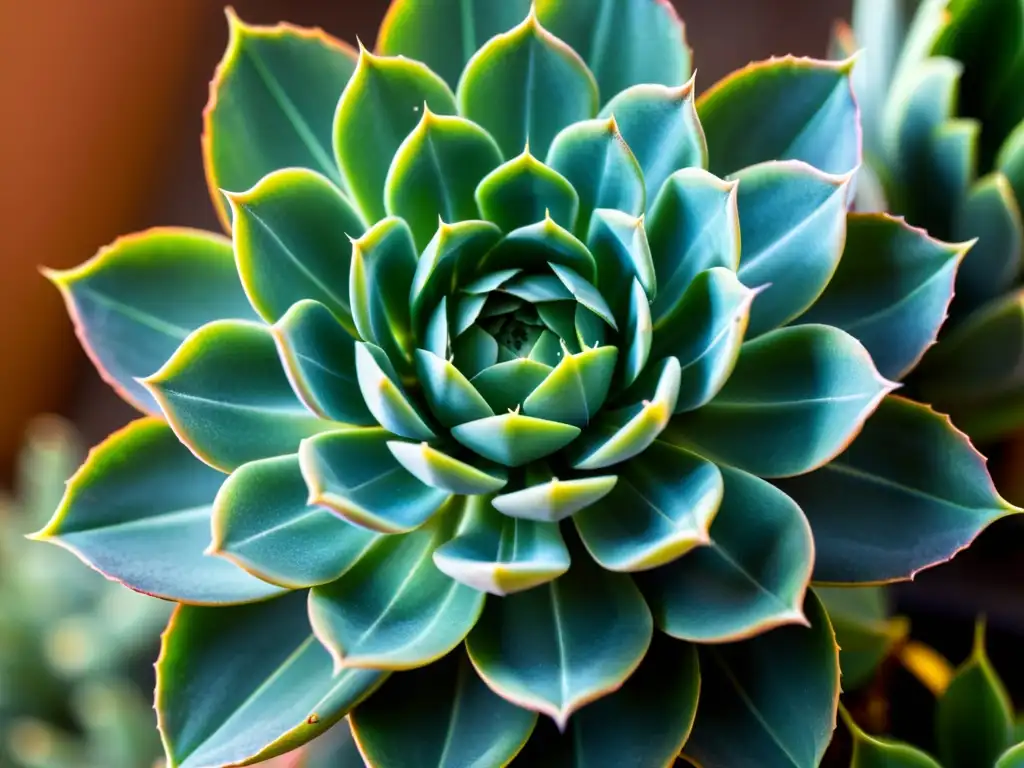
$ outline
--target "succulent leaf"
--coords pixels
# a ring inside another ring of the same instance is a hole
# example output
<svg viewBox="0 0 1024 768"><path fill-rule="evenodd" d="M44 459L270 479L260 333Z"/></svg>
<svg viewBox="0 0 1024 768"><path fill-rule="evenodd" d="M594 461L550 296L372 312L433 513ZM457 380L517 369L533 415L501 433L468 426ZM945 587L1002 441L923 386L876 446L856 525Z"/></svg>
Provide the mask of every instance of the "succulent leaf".
<svg viewBox="0 0 1024 768"><path fill-rule="evenodd" d="M996 762L994 768L1021 768L1024 764L1024 742L1015 745L1002 754Z"/></svg>
<svg viewBox="0 0 1024 768"><path fill-rule="evenodd" d="M549 216L562 227L571 230L575 229L580 207L580 198L576 189L561 173L536 159L527 147L522 153L495 169L481 181L475 192L476 200L482 215L506 232L542 221Z"/></svg>
<svg viewBox="0 0 1024 768"><path fill-rule="evenodd" d="M631 86L649 83L670 86L681 86L690 75L691 51L687 44L684 25L672 5L664 0L578 0L572 3L561 0L540 0L536 3L537 15L547 28L570 45L586 62L598 82L602 103Z"/></svg>
<svg viewBox="0 0 1024 768"><path fill-rule="evenodd" d="M355 349L355 363L358 385L367 407L381 425L396 435L416 440L430 440L436 437L416 407L402 387L399 378L385 352L380 348L365 342L357 342Z"/></svg>
<svg viewBox="0 0 1024 768"><path fill-rule="evenodd" d="M444 427L450 428L462 423L493 416L494 412L475 386L450 362L431 352L423 350L416 350L416 360L418 377L432 413Z"/></svg>
<svg viewBox="0 0 1024 768"><path fill-rule="evenodd" d="M503 514L511 517L542 522L558 522L599 501L612 491L618 481L615 475L605 475L563 480L553 477L548 481L530 485L520 490L504 493L493 498L491 504Z"/></svg>
<svg viewBox="0 0 1024 768"><path fill-rule="evenodd" d="M895 385L880 376L863 346L846 332L824 325L802 325L773 331L743 344L734 371L718 395L703 408L675 416L665 439L704 456L762 477L784 477L806 473L829 462L848 445L883 398ZM771 444L771 453L762 449Z"/></svg>
<svg viewBox="0 0 1024 768"><path fill-rule="evenodd" d="M292 455L254 461L240 467L222 485L214 501L212 523L213 536L208 552L225 558L261 579L292 590L333 581L341 576L363 557L379 539L380 535L347 522L327 509L308 503L309 492L301 471L298 455Z"/></svg>
<svg viewBox="0 0 1024 768"><path fill-rule="evenodd" d="M360 237L366 228L357 212L327 178L307 169L285 169L271 173L246 192L227 194L234 220L234 250L242 283L254 308L268 322L278 321L294 303L304 299L315 299L326 305L350 334L355 332L348 296L337 288L346 286L350 269L350 260L338 257L350 251L347 240Z"/></svg>
<svg viewBox="0 0 1024 768"><path fill-rule="evenodd" d="M561 576L570 568L569 554L556 523L511 517L500 513L489 504L486 497L477 497L467 502L467 518L459 534L434 551L433 560L438 569L452 578L477 590L500 596L531 589Z"/></svg>
<svg viewBox="0 0 1024 768"><path fill-rule="evenodd" d="M905 653L910 626L906 617L891 616L890 599L885 587L878 585L853 588L846 586L827 587L815 586L815 592L825 605L841 649L840 658L844 690L856 691L874 680L882 665L902 646Z"/></svg>
<svg viewBox="0 0 1024 768"><path fill-rule="evenodd" d="M202 148L208 186L218 214L226 229L230 230L231 214L219 190L247 190L268 174L281 168L307 168L328 177L337 186L343 183L333 157L331 133L335 108L342 92L356 68L356 51L318 29L305 29L286 24L265 27L245 24L229 9L229 44L210 85L210 96L204 114Z"/></svg>
<svg viewBox="0 0 1024 768"><path fill-rule="evenodd" d="M439 768L461 768L469 766L507 765L529 739L537 720L537 714L518 707L492 692L480 679L462 652L455 652L439 662L421 669L392 675L378 693L355 709L351 717L353 730L368 765L406 767L428 764Z"/></svg>
<svg viewBox="0 0 1024 768"><path fill-rule="evenodd" d="M743 169L732 177L738 182L738 204L742 250L738 271L739 279L749 287L766 287L751 309L747 336L751 338L784 325L812 305L828 284L840 262L846 235L846 201L850 176L828 176L803 163L787 161L767 163Z"/></svg>
<svg viewBox="0 0 1024 768"><path fill-rule="evenodd" d="M568 125L595 117L599 107L597 85L591 73L575 51L544 28L532 8L527 18L511 30L497 35L480 47L468 62L459 82L457 92L459 112L483 127L494 137L506 158L515 157L527 144L537 156L545 156L556 134ZM560 94L557 99L550 98L553 93Z"/></svg>
<svg viewBox="0 0 1024 768"><path fill-rule="evenodd" d="M254 605L215 608L181 605L176 610L163 637L157 666L156 707L159 727L170 760L180 768L190 768L258 762L294 749L324 732L385 679L387 673L375 670L345 669L332 673L331 658L313 635L305 615L305 592L295 592Z"/></svg>
<svg viewBox="0 0 1024 768"><path fill-rule="evenodd" d="M851 735L853 743L850 768L943 768L927 754L907 744L884 738L877 738L869 735L859 728L845 710L841 710Z"/></svg>
<svg viewBox="0 0 1024 768"><path fill-rule="evenodd" d="M300 465L309 490L309 503L326 507L351 523L377 532L391 534L411 531L426 523L450 499L451 493L426 485L402 466L387 445L395 437L381 428L364 428L326 432L313 439L303 441L299 449Z"/></svg>
<svg viewBox="0 0 1024 768"><path fill-rule="evenodd" d="M775 160L800 160L828 174L845 174L855 169L861 161L861 141L850 77L854 61L830 62L787 56L782 58L753 63L720 81L697 100L697 112L707 137L709 157L708 168L714 175L725 176L752 165Z"/></svg>
<svg viewBox="0 0 1024 768"><path fill-rule="evenodd" d="M630 296L630 301L624 339L626 350L622 372L622 385L627 388L635 383L645 369L650 358L653 341L653 324L648 296L637 278L633 278Z"/></svg>
<svg viewBox="0 0 1024 768"><path fill-rule="evenodd" d="M164 422L154 418L142 418L113 434L91 452L88 459L69 481L64 496L51 521L33 538L59 544L108 577L136 591L178 602L201 604L233 604L260 600L280 593L282 589L255 578L228 561L203 554L209 539L213 500L225 476L195 459Z"/></svg>
<svg viewBox="0 0 1024 768"><path fill-rule="evenodd" d="M806 519L794 501L768 483L742 471L723 467L716 475L719 506L713 520L706 520L701 545L673 562L639 576L638 583L660 629L673 637L700 643L736 642L787 624L807 624L802 608L814 558L813 540Z"/></svg>
<svg viewBox="0 0 1024 768"><path fill-rule="evenodd" d="M434 566L432 554L455 533L462 515L462 502L453 501L433 519L408 535L381 537L371 551L336 581L314 587L309 594L309 618L317 637L332 654L336 669L355 668L398 670L415 668L440 659L460 643L476 622L484 605L484 594L454 580Z"/></svg>
<svg viewBox="0 0 1024 768"><path fill-rule="evenodd" d="M797 322L827 324L844 330L859 340L869 352L880 373L890 380L900 380L913 369L936 339L947 313L957 268L971 245L951 245L933 239L922 230L909 227L905 222L883 214L851 214L848 220L845 248L838 269L822 295Z"/></svg>
<svg viewBox="0 0 1024 768"><path fill-rule="evenodd" d="M803 607L810 626L786 626L740 643L705 646L700 651L702 694L692 734L684 748L684 755L694 757L701 765L757 765L766 768L812 768L819 765L835 726L840 687L838 649L826 612L812 591L808 593Z"/></svg>
<svg viewBox="0 0 1024 768"><path fill-rule="evenodd" d="M303 438L340 426L317 417L305 408L295 395L281 365L273 335L267 326L245 321L222 320L212 322L191 333L162 368L143 382L156 399L177 436L201 460L226 473L249 461L294 452Z"/></svg>
<svg viewBox="0 0 1024 768"><path fill-rule="evenodd" d="M156 228L118 239L73 270L44 272L60 291L84 349L102 377L131 405L154 416L161 412L152 394L137 379L157 371L191 332L213 320L228 318L257 320L244 293L235 266L230 242L221 236L188 228Z"/></svg>
<svg viewBox="0 0 1024 768"><path fill-rule="evenodd" d="M576 354L564 354L559 363L522 403L524 413L529 416L571 424L581 428L587 425L598 413L607 397L611 385L617 359L616 347L605 346L586 350Z"/></svg>
<svg viewBox="0 0 1024 768"><path fill-rule="evenodd" d="M629 301L625 299L622 288L628 282L638 280L645 294L645 304L652 300L657 291L657 278L643 217L635 217L617 210L607 209L596 209L593 213L586 243L594 258L597 268L597 280L595 284L600 294L607 301L620 325L632 316L629 306Z"/></svg>
<svg viewBox="0 0 1024 768"><path fill-rule="evenodd" d="M563 576L542 586L498 599L489 599L479 621L467 639L467 650L476 670L492 690L521 707L548 715L563 729L571 715L586 704L618 688L637 668L650 644L653 631L650 613L629 576L600 569L583 553L572 558L572 566Z"/></svg>
<svg viewBox="0 0 1024 768"><path fill-rule="evenodd" d="M618 481L609 494L578 512L573 519L581 539L591 556L604 568L614 571L645 571L667 564L708 543L708 529L721 504L723 489L721 472L715 465L676 447L656 442L643 453L644 459L628 462L618 470Z"/></svg>
<svg viewBox="0 0 1024 768"><path fill-rule="evenodd" d="M496 492L505 486L507 479L502 471L495 469L485 471L449 455L425 443L418 444L401 441L392 441L387 444L389 449L402 466L427 485L456 494L471 495L486 494Z"/></svg>
<svg viewBox="0 0 1024 768"><path fill-rule="evenodd" d="M649 84L636 85L620 93L603 107L598 118L614 118L622 136L641 168L646 188L646 200L649 207L664 183L673 172L688 167L706 168L708 159L707 141L696 111L694 99L694 78L677 87Z"/></svg>
<svg viewBox="0 0 1024 768"><path fill-rule="evenodd" d="M564 447L580 434L580 428L571 425L523 415L516 410L507 413L465 423L453 428L450 432L456 440L489 460L511 467L517 467L547 456Z"/></svg>
<svg viewBox="0 0 1024 768"><path fill-rule="evenodd" d="M873 583L911 578L917 571L946 560L970 543L990 522L1018 510L999 497L985 469L984 459L975 451L965 436L953 427L948 418L902 397L886 396L861 433L845 452L819 471L777 482L780 488L795 499L809 519L814 535L816 554L815 580L820 582Z"/></svg>
<svg viewBox="0 0 1024 768"><path fill-rule="evenodd" d="M508 270L537 269L549 264L557 264L569 268L591 283L595 281L597 273L594 257L583 243L548 216L544 221L513 230L477 263L477 273L499 275ZM483 290L493 290L489 287Z"/></svg>

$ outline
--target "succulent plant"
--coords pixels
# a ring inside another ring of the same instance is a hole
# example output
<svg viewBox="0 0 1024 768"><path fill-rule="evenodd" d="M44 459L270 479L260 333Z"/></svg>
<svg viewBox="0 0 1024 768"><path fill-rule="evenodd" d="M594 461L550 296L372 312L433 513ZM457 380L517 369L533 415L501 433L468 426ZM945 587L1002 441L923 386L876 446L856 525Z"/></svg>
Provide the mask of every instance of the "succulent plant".
<svg viewBox="0 0 1024 768"><path fill-rule="evenodd" d="M1024 375L1018 363L1024 351L1024 293L1020 291L1022 238L1021 202L1024 197L1024 101L1018 84L1024 69L1024 6L1017 0L923 0L912 15L907 0L859 0L854 3L853 28L839 23L833 40L837 57L844 58L861 45L866 50L852 77L863 117L865 164L858 178L858 209L896 212L940 238L979 239L959 271L950 321L908 385L921 397L952 416L956 424L978 441L996 440L1024 426Z"/></svg>
<svg viewBox="0 0 1024 768"><path fill-rule="evenodd" d="M696 99L682 24L669 4L659 0L394 1L372 52L352 49L316 30L247 26L229 13L230 44L212 84L202 144L212 196L230 236L163 228L120 239L78 269L54 274L84 345L106 379L147 415L104 441L73 478L54 518L40 533L133 589L176 602L157 667L156 711L171 767L243 765L291 750L343 722L334 733L349 759L374 766L671 765L681 751L704 766L817 766L835 725L840 676L833 630L808 581L856 583L895 581L951 556L992 520L1017 510L996 494L982 459L945 417L892 392L938 333L966 244L949 245L884 214L847 216L851 177L860 162L860 132L849 80L851 65L787 57L749 65Z"/></svg>
<svg viewBox="0 0 1024 768"><path fill-rule="evenodd" d="M80 564L68 554L52 548L25 547L24 535L45 523L64 490L64 484L81 458L80 443L72 427L59 418L47 415L31 422L17 468L17 498L0 499L0 758L1 768L149 768L160 754L160 746L152 727L152 707L137 685L138 673L149 665L144 653L154 649L159 630L170 612L167 606L124 589L95 573L83 573Z"/></svg>

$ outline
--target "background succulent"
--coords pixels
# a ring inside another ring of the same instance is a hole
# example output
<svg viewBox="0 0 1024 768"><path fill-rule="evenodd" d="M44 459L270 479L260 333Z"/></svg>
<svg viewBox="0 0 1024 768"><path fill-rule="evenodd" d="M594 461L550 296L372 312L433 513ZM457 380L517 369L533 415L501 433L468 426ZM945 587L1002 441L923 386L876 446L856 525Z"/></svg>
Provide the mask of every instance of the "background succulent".
<svg viewBox="0 0 1024 768"><path fill-rule="evenodd" d="M909 385L926 400L952 415L956 424L980 441L1001 437L1024 426L1024 377L1019 364L1024 348L1020 284L1022 229L1020 202L1024 193L1024 102L1019 85L1024 66L1024 6L1016 0L927 0L914 4L901 0L855 1L852 29L840 23L834 42L839 59L861 46L866 50L853 76L864 125L865 166L858 179L858 208L899 213L938 237L960 240L980 238L959 271L950 322Z"/></svg>
<svg viewBox="0 0 1024 768"><path fill-rule="evenodd" d="M166 604L144 598L83 569L73 557L55 548L25 547L24 535L45 523L64 490L64 484L82 457L81 445L71 427L56 417L46 416L31 423L17 468L16 499L0 499L0 767L5 768L149 768L160 754L159 741L152 728L152 707L137 685L150 664L145 653L154 649L159 630L171 612Z"/></svg>
<svg viewBox="0 0 1024 768"><path fill-rule="evenodd" d="M785 58L749 65L694 101L689 50L672 6L653 0L397 2L389 9L375 51L355 51L315 30L247 27L230 13L231 43L212 85L202 142L212 194L231 237L171 228L121 238L78 269L54 275L85 346L107 379L148 415L105 440L79 470L41 539L55 541L134 589L180 603L164 635L155 696L170 764L190 768L248 763L300 746L348 715L361 757L339 729L349 759L374 765L670 765L681 750L704 766L817 765L834 728L840 676L833 630L808 581L863 583L905 578L961 549L990 521L1015 510L995 493L981 458L943 416L891 392L936 337L966 245L948 245L885 215L846 215L852 174L860 162L860 131L846 63Z"/></svg>

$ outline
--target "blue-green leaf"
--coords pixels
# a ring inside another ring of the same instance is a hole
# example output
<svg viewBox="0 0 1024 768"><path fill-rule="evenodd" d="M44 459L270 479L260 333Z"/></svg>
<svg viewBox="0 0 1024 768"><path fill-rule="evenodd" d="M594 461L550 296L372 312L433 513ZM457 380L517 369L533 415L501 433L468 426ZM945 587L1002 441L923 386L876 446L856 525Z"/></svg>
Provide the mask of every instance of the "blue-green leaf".
<svg viewBox="0 0 1024 768"><path fill-rule="evenodd" d="M295 592L271 601L250 606L218 607L178 606L162 638L162 648L157 664L156 705L158 723L170 763L181 768L251 764L290 751L322 734L385 679L386 673L375 670L345 669L332 673L330 656L313 635L305 615L305 593Z"/></svg>
<svg viewBox="0 0 1024 768"><path fill-rule="evenodd" d="M415 354L419 382L432 413L444 427L450 428L466 422L493 416L494 412L480 393L466 377L450 362L432 352L417 350Z"/></svg>
<svg viewBox="0 0 1024 768"><path fill-rule="evenodd" d="M569 181L579 195L579 213L574 231L580 239L587 235L593 211L598 208L618 210L636 216L644 213L646 201L645 183L642 170L622 136L614 118L577 122L565 128L554 138L545 163Z"/></svg>
<svg viewBox="0 0 1024 768"><path fill-rule="evenodd" d="M386 55L403 55L425 63L454 89L466 64L476 51L493 36L505 32L521 22L528 15L531 5L530 0L443 0L426 4L413 0L394 0L389 6L378 33L376 50Z"/></svg>
<svg viewBox="0 0 1024 768"><path fill-rule="evenodd" d="M567 445L580 434L580 429L575 426L522 415L516 411L465 423L452 428L452 436L459 442L486 458L510 467L520 466L551 454Z"/></svg>
<svg viewBox="0 0 1024 768"><path fill-rule="evenodd" d="M480 182L474 194L482 216L507 232L542 221L548 215L561 226L569 230L575 229L581 202L576 189L562 174L535 158L527 147L522 153L494 170Z"/></svg>
<svg viewBox="0 0 1024 768"><path fill-rule="evenodd" d="M403 467L427 485L456 494L472 495L493 493L505 486L507 479L502 471L495 469L485 471L432 447L425 443L410 443L402 441L389 441L388 448Z"/></svg>
<svg viewBox="0 0 1024 768"><path fill-rule="evenodd" d="M411 228L418 249L425 248L438 228L438 221L452 222L479 219L480 215L474 193L481 180L502 163L501 151L488 133L472 122L460 117L435 115L425 106L421 120L398 149L390 167L384 189L385 207L388 215L402 217Z"/></svg>
<svg viewBox="0 0 1024 768"><path fill-rule="evenodd" d="M734 369L744 337L752 303L758 292L742 285L734 272L722 267L714 267L698 274L675 303L670 306L654 330L650 356L656 359L671 355L679 360L681 367L680 393L674 409L676 413L697 409L709 402L720 390Z"/></svg>
<svg viewBox="0 0 1024 768"><path fill-rule="evenodd" d="M844 450L885 395L896 386L879 375L866 349L845 331L821 325L802 325L773 331L743 345L734 371L717 396L702 408L675 416L665 439L712 459L764 477L783 477L805 473L825 464Z"/></svg>
<svg viewBox="0 0 1024 768"><path fill-rule="evenodd" d="M617 325L611 311L603 297L594 285L570 268L558 263L552 262L548 265L557 277L572 294L578 303L603 320L613 328L617 330Z"/></svg>
<svg viewBox="0 0 1024 768"><path fill-rule="evenodd" d="M525 415L574 425L583 428L599 412L609 392L618 355L615 347L606 346L585 350L575 355L566 353L558 364L522 403Z"/></svg>
<svg viewBox="0 0 1024 768"><path fill-rule="evenodd" d="M382 426L398 436L419 440L430 440L436 437L402 387L397 373L383 350L365 342L357 342L355 349L355 364L358 384L367 408Z"/></svg>
<svg viewBox="0 0 1024 768"><path fill-rule="evenodd" d="M532 732L537 719L537 714L518 707L492 692L480 679L463 653L457 652L423 669L393 675L377 693L353 712L351 721L362 751L370 765L400 768L481 768L506 764L520 751Z"/></svg>
<svg viewBox="0 0 1024 768"><path fill-rule="evenodd" d="M740 225L737 204L737 183L723 181L701 169L687 168L674 173L668 178L654 202L646 222L646 229L657 280L658 289L651 308L652 320L657 325L699 273L716 266L736 270L740 260Z"/></svg>
<svg viewBox="0 0 1024 768"><path fill-rule="evenodd" d="M506 158L515 157L528 143L538 156L545 156L556 133L570 124L595 117L598 110L598 89L592 75L575 51L542 27L532 9L525 21L509 31L495 36L481 47L467 63L457 89L458 106L461 114L481 125L496 139ZM559 93L557 100L550 97L553 93Z"/></svg>
<svg viewBox="0 0 1024 768"><path fill-rule="evenodd" d="M265 581L292 589L297 589L336 580L364 555L381 536L363 528L350 524L327 509L307 503L309 492L301 471L298 456L293 455L260 460L249 463L236 470L221 487L214 501L210 553L222 556Z"/></svg>
<svg viewBox="0 0 1024 768"><path fill-rule="evenodd" d="M639 164L644 178L648 205L653 201L670 174L682 168L707 166L707 142L696 111L694 100L694 80L692 79L677 88L647 83L636 85L624 91L607 103L600 113L600 117L614 117L622 136Z"/></svg>
<svg viewBox="0 0 1024 768"><path fill-rule="evenodd" d="M281 593L281 589L257 579L227 561L203 554L209 540L213 500L225 476L195 459L166 424L155 418L142 418L113 434L96 448L69 481L61 502L51 521L32 538L63 546L100 572L134 590L170 600L200 604L224 604L250 602Z"/></svg>
<svg viewBox="0 0 1024 768"><path fill-rule="evenodd" d="M485 682L502 697L522 707L549 715L562 729L574 711L616 689L636 670L649 646L653 631L650 613L630 577L602 570L581 552L565 575L543 586L487 602L483 614L466 641L471 660Z"/></svg>
<svg viewBox="0 0 1024 768"><path fill-rule="evenodd" d="M741 643L702 646L700 654L701 698L693 731L683 751L700 765L715 766L755 765L759 768L818 768L835 727L840 685L838 648L824 608L813 593L808 593L803 610L811 625L783 627Z"/></svg>
<svg viewBox="0 0 1024 768"><path fill-rule="evenodd" d="M927 754L910 745L889 739L870 736L858 727L844 708L840 708L840 713L845 721L850 732L853 744L851 757L850 768L944 768Z"/></svg>
<svg viewBox="0 0 1024 768"><path fill-rule="evenodd" d="M664 565L709 542L708 530L722 500L723 487L721 474L714 464L673 446L656 442L642 454L618 470L618 482L608 495L574 515L573 519L580 537L590 554L602 567L615 571L643 571Z"/></svg>
<svg viewBox="0 0 1024 768"><path fill-rule="evenodd" d="M309 503L329 508L349 522L382 533L403 533L423 525L443 506L452 494L426 485L406 470L395 458L387 445L394 437L384 429L365 428L329 432L302 442L299 451L300 465L309 490Z"/></svg>
<svg viewBox="0 0 1024 768"><path fill-rule="evenodd" d="M516 518L546 522L557 522L597 502L611 492L617 482L617 477L613 475L595 476L565 480L553 478L544 482L536 482L536 478L530 478L528 469L528 486L516 491L504 493L491 499L493 506L505 515Z"/></svg>
<svg viewBox="0 0 1024 768"><path fill-rule="evenodd" d="M73 270L44 272L61 292L83 348L103 379L132 405L152 415L160 414L159 404L137 378L149 375L161 367L190 333L208 322L219 319L259 319L251 307L239 281L230 242L221 236L184 228L157 228L121 238L99 251L93 258Z"/></svg>
<svg viewBox="0 0 1024 768"><path fill-rule="evenodd" d="M790 161L768 163L745 169L733 177L739 182L738 203L742 248L738 276L748 287L766 286L764 293L753 305L747 335L752 337L781 326L799 315L812 305L825 288L839 264L846 235L846 200L850 177L828 176L803 163Z"/></svg>
<svg viewBox="0 0 1024 768"><path fill-rule="evenodd" d="M310 620L317 636L330 652L338 667L410 669L435 661L456 647L475 624L484 604L484 594L455 581L435 567L432 558L433 552L452 537L460 522L462 504L453 501L435 518L415 531L404 535L383 537L370 552L339 579L311 589L309 605Z"/></svg>
<svg viewBox="0 0 1024 768"><path fill-rule="evenodd" d="M508 270L538 270L551 263L562 265L575 271L587 281L593 283L597 274L594 258L582 242L548 216L544 221L517 229L508 234L497 246L483 257L477 264L477 273L484 275L491 273L506 274Z"/></svg>
<svg viewBox="0 0 1024 768"><path fill-rule="evenodd" d="M809 525L795 502L762 479L738 470L723 467L718 482L720 506L702 545L668 565L641 576L638 581L660 629L677 638L700 643L735 642L783 625L806 623L802 609L815 553Z"/></svg>
<svg viewBox="0 0 1024 768"><path fill-rule="evenodd" d="M519 409L532 392L553 372L551 367L527 358L517 358L490 366L472 378L471 383L487 402L496 414Z"/></svg>
<svg viewBox="0 0 1024 768"><path fill-rule="evenodd" d="M234 219L234 250L242 283L253 306L266 321L277 322L294 303L304 299L314 299L324 304L351 333L355 331L348 296L345 291L350 269L350 240L360 237L366 228L359 215L341 193L327 178L307 169L283 169L269 174L247 191L233 191L227 195Z"/></svg>
<svg viewBox="0 0 1024 768"><path fill-rule="evenodd" d="M536 5L539 18L556 35L567 42L584 59L599 84L602 102L606 102L621 91L638 84L649 83L671 86L682 85L690 75L691 51L687 44L683 22L670 3L658 1L612 0L578 0L569 3L558 0L539 0Z"/></svg>
<svg viewBox="0 0 1024 768"><path fill-rule="evenodd" d="M639 281L649 299L654 297L657 291L657 282L654 265L643 217L635 217L617 210L597 209L593 214L586 242L597 264L597 280L595 284L612 309L614 315L621 325L630 316L629 298L623 295L623 285L635 279Z"/></svg>
<svg viewBox="0 0 1024 768"><path fill-rule="evenodd" d="M952 294L957 267L969 249L970 245L951 245L931 238L923 231L885 214L850 214L844 254L835 275L822 295L800 319L801 323L819 323L843 329L858 339L869 352L880 373L891 380L899 380L911 370L934 342L945 318Z"/></svg>
<svg viewBox="0 0 1024 768"><path fill-rule="evenodd" d="M625 325L624 343L625 349L625 360L621 368L622 374L622 386L627 388L639 378L645 369L650 357L654 334L649 299L638 279L634 278L632 284L630 293L629 316ZM677 399L677 409L679 404Z"/></svg>
<svg viewBox="0 0 1024 768"><path fill-rule="evenodd" d="M361 47L355 71L340 97L334 118L333 137L334 153L347 187L354 201L368 222L373 222L385 217L384 193L386 178L394 156L401 144L419 121L425 102L435 114L455 114L457 110L454 96L450 88L423 63L400 57L375 56Z"/></svg>
<svg viewBox="0 0 1024 768"><path fill-rule="evenodd" d="M875 679L881 667L907 640L911 624L904 616L892 616L892 600L888 590L883 585L857 587L843 586L816 586L814 590L825 606L836 634L837 642L841 648L840 659L844 690L855 691L864 688Z"/></svg>
<svg viewBox="0 0 1024 768"><path fill-rule="evenodd" d="M376 424L374 418L366 406L358 385L355 362L355 341L338 322L336 318L325 305L313 300L302 300L291 307L271 329L287 376L297 397L309 410L323 418L350 424L366 426Z"/></svg>
<svg viewBox="0 0 1024 768"><path fill-rule="evenodd" d="M282 367L272 333L267 326L245 321L213 321L191 334L162 368L143 382L156 399L174 431L196 456L213 467L228 472L251 460L293 453L303 438L340 426L308 411L296 397Z"/></svg>
<svg viewBox="0 0 1024 768"><path fill-rule="evenodd" d="M825 173L846 174L853 170L861 161L860 129L849 75L855 61L831 62L785 56L751 64L721 80L697 100L697 111L707 137L709 154L709 170L716 175L723 176L762 162L777 160L801 160Z"/></svg>
<svg viewBox="0 0 1024 768"><path fill-rule="evenodd" d="M555 523L510 517L497 512L485 497L478 496L467 500L467 517L460 534L437 549L433 556L435 565L445 574L477 590L501 596L533 588L557 578L567 571L570 565L569 553Z"/></svg>
<svg viewBox="0 0 1024 768"><path fill-rule="evenodd" d="M281 168L309 168L325 175L337 185L343 183L333 157L331 135L334 112L340 96L356 67L356 51L318 29L305 29L286 24L259 26L245 24L228 8L229 44L216 72L204 116L202 148L207 181L218 214L226 229L230 229L229 213L219 190L242 190L250 188L266 175Z"/></svg>
<svg viewBox="0 0 1024 768"><path fill-rule="evenodd" d="M471 325L452 343L452 361L456 368L472 381L479 373L495 365L498 359L498 345L494 337L489 334L477 325Z"/></svg>
<svg viewBox="0 0 1024 768"><path fill-rule="evenodd" d="M946 560L965 547L992 521L1019 510L999 497L986 468L984 459L948 419L927 407L899 397L887 396L852 445L842 454L817 472L779 482L779 487L796 500L807 516L814 534L816 553L815 581L824 582L881 582L911 578L920 570Z"/></svg>
<svg viewBox="0 0 1024 768"><path fill-rule="evenodd" d="M360 338L381 348L395 366L403 369L411 359L414 344L410 308L410 297L417 265L417 253L410 228L402 219L390 217L379 221L362 237L352 243L351 269L349 277L350 304L354 322Z"/></svg>

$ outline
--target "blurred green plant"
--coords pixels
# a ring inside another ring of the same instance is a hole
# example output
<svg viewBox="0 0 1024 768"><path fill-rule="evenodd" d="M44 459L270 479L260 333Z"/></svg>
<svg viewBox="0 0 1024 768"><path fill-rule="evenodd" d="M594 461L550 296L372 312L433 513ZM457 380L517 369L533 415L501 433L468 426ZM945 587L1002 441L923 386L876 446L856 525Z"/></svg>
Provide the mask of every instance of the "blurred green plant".
<svg viewBox="0 0 1024 768"><path fill-rule="evenodd" d="M16 469L15 497L0 499L0 767L5 768L149 768L161 753L152 707L131 676L146 666L145 652L154 650L160 628L169 614L169 606L129 591L95 572L85 571L71 554L56 548L27 547L24 536L45 523L64 491L64 484L83 457L81 447L70 424L48 415L31 423Z"/></svg>

